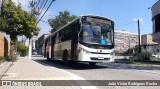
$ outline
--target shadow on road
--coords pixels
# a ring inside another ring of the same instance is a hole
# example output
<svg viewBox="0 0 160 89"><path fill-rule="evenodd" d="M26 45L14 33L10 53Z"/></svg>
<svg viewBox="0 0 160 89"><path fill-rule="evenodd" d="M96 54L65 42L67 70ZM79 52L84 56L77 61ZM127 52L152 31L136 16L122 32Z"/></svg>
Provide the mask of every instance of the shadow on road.
<svg viewBox="0 0 160 89"><path fill-rule="evenodd" d="M150 65L147 66L145 65L146 66L142 65L128 64L124 63L98 63L97 65L93 66L91 66L87 63L74 62L72 63L68 66L67 66L61 61L53 61L55 62L51 61L47 61L47 59L42 57L43 56L35 55L34 55L33 59L34 61L46 66L51 66L56 67L62 69L67 69L80 70L95 69L105 69L103 68L112 69L122 69L127 70L131 69L140 70L160 70L160 66L158 65L156 66Z"/></svg>
<svg viewBox="0 0 160 89"><path fill-rule="evenodd" d="M131 69L138 70L160 70L160 66L156 65L158 66L148 65L138 65L132 64L118 63L114 63L110 64L107 64L108 68L113 69L122 69L127 70Z"/></svg>
<svg viewBox="0 0 160 89"><path fill-rule="evenodd" d="M136 64L131 64L127 61L125 60L127 59L122 59L118 60L119 59L115 60L115 63L111 64L112 66L112 68L117 69L130 69L143 70L160 70L160 62L155 63L151 63L151 62L148 64L138 64L140 65ZM109 63L108 65L110 65ZM146 61L146 63L147 63L147 62Z"/></svg>
<svg viewBox="0 0 160 89"><path fill-rule="evenodd" d="M99 65L92 66L87 63L73 62L71 62L71 64L67 66L61 61L58 60L54 61L47 61L47 59L41 57L41 58L42 59L38 58L38 55L37 58L33 58L34 61L46 66L51 66L56 67L62 69L67 69L80 70L95 69L107 68L107 66Z"/></svg>

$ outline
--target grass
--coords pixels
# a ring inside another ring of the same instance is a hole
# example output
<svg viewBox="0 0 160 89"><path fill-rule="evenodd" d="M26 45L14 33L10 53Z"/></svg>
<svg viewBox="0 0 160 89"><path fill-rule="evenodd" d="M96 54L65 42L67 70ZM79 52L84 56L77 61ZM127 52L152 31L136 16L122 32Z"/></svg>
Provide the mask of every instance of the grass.
<svg viewBox="0 0 160 89"><path fill-rule="evenodd" d="M12 55L8 56L0 57L0 63L6 61L8 61L13 62L17 60L17 56L15 55Z"/></svg>
<svg viewBox="0 0 160 89"><path fill-rule="evenodd" d="M136 62L132 63L132 64L145 66L152 66L153 64L146 63L144 62Z"/></svg>
<svg viewBox="0 0 160 89"><path fill-rule="evenodd" d="M152 60L144 61L139 60L141 61L131 61L131 59L118 59L114 61L117 63L119 63L132 64L146 66L159 65L160 65L160 60L150 59Z"/></svg>

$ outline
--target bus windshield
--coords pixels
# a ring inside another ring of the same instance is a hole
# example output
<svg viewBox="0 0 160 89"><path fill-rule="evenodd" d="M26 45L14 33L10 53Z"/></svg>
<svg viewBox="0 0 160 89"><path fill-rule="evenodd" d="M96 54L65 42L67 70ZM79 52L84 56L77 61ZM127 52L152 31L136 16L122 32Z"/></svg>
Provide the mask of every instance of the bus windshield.
<svg viewBox="0 0 160 89"><path fill-rule="evenodd" d="M83 23L82 27L82 31L80 33L80 42L87 43L87 44L91 44L106 45L113 45L113 27L110 25L105 24L101 23L102 24L98 23L100 24L95 24Z"/></svg>

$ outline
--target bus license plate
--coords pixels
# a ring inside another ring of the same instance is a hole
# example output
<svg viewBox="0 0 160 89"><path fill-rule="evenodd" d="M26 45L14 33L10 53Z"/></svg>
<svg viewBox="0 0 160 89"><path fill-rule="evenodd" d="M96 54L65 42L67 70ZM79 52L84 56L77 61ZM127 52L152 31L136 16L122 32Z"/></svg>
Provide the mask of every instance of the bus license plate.
<svg viewBox="0 0 160 89"><path fill-rule="evenodd" d="M104 57L98 56L98 59L104 59Z"/></svg>

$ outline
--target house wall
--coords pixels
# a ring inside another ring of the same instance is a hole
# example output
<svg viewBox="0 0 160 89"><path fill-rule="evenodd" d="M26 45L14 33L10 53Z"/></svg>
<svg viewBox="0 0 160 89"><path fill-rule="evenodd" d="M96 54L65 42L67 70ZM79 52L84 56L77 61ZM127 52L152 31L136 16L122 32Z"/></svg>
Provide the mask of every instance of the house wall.
<svg viewBox="0 0 160 89"><path fill-rule="evenodd" d="M0 57L7 56L11 55L10 54L10 41L8 41L4 35L0 32Z"/></svg>

